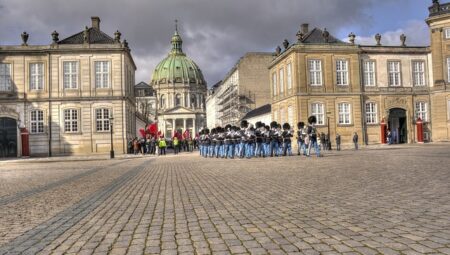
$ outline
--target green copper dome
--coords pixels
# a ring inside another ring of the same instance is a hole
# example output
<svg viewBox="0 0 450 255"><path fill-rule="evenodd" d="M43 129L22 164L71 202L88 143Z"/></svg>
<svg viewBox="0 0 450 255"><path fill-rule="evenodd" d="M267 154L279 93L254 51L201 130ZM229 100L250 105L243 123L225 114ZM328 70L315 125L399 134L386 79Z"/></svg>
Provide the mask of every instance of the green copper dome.
<svg viewBox="0 0 450 255"><path fill-rule="evenodd" d="M204 80L203 75L197 64L188 57L186 55L182 50L182 40L176 27L175 32L171 40L172 48L170 52L167 57L160 62L156 67L153 73L151 82L153 85L158 84L174 84L178 83L183 84L206 84Z"/></svg>

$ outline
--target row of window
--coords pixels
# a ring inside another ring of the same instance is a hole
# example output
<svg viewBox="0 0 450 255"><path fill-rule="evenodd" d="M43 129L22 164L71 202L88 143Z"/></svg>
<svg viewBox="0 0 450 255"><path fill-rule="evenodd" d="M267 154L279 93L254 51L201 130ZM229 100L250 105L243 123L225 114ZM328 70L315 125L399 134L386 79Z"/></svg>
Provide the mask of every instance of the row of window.
<svg viewBox="0 0 450 255"><path fill-rule="evenodd" d="M352 124L352 117L351 104L346 102L338 103L338 118L337 123L341 125L348 125ZM367 124L378 124L378 112L377 103L373 102L367 102L365 105L365 119ZM317 125L325 125L325 116L326 118L325 109L325 104L320 102L310 104L311 115L316 116L317 120ZM415 117L416 119L420 118L427 123L428 120L428 108L427 103L422 101L415 102ZM292 106L288 106L288 121L292 126L293 111ZM284 109L280 109L281 123L286 123L285 113ZM274 113L274 119L277 120L278 118L278 113L276 110Z"/></svg>
<svg viewBox="0 0 450 255"><path fill-rule="evenodd" d="M63 85L64 89L78 89L80 84L79 77L79 61L63 61L62 67ZM110 77L110 61L94 61L95 88L111 88ZM44 63L29 63L29 90L43 90L45 82L44 76L45 72L44 67ZM0 63L0 91L11 91L12 89L11 64L7 63Z"/></svg>
<svg viewBox="0 0 450 255"><path fill-rule="evenodd" d="M323 79L322 60L318 59L312 59L308 61L309 86L323 86ZM388 85L393 87L402 86L402 80L401 65L400 61L387 61L388 75ZM336 60L336 85L343 86L349 86L349 60ZM425 71L425 61L416 60L412 62L412 78L413 86L426 86ZM363 71L363 86L376 86L376 70L375 66L376 62L372 60L363 61L362 67ZM280 94L284 94L284 68L282 68L272 74L273 95L276 96L278 92L278 86ZM290 63L286 65L287 77L287 89L292 89L292 68ZM450 78L450 57L448 60L449 76Z"/></svg>
<svg viewBox="0 0 450 255"><path fill-rule="evenodd" d="M185 107L201 107L201 105L204 99L202 94L191 94L190 103L186 102L185 103ZM182 106L182 95L180 94L176 94L174 100L174 106ZM166 103L166 94L165 96L164 94L160 96L160 100L159 105L160 103L160 108L163 109L167 107ZM187 96L184 100L188 100Z"/></svg>
<svg viewBox="0 0 450 255"><path fill-rule="evenodd" d="M69 133L75 133L79 132L80 124L80 115L78 109L66 109L63 111L64 121L64 132ZM95 114L96 132L103 132L110 131L110 109L106 108L100 108L95 110ZM34 134L44 133L44 112L41 110L33 110L30 114L30 132Z"/></svg>

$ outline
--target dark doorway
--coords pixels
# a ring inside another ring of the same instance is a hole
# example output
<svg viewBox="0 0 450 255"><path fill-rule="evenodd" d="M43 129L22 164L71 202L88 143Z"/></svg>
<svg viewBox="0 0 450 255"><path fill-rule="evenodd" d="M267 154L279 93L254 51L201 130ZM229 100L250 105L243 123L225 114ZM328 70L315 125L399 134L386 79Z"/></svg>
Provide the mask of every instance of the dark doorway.
<svg viewBox="0 0 450 255"><path fill-rule="evenodd" d="M398 144L407 143L407 123L406 110L399 108L390 109L389 114L388 128L390 129L392 137L392 142Z"/></svg>
<svg viewBox="0 0 450 255"><path fill-rule="evenodd" d="M0 118L0 158L13 157L17 157L17 123L15 119L5 117L1 117L3 118Z"/></svg>

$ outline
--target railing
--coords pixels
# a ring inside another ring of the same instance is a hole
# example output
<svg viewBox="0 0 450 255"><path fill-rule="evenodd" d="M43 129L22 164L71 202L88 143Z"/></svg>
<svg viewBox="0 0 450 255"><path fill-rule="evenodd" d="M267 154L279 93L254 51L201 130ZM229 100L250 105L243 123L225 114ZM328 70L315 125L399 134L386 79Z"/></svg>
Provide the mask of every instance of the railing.
<svg viewBox="0 0 450 255"><path fill-rule="evenodd" d="M436 3L429 7L429 17L434 16L442 14L450 13L450 3L448 3L442 4Z"/></svg>

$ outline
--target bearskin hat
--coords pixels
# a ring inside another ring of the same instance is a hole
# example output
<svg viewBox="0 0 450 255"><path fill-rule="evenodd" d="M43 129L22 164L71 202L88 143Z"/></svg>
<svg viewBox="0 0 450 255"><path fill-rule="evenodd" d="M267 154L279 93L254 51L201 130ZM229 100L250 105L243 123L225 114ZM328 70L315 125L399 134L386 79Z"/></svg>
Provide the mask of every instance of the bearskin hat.
<svg viewBox="0 0 450 255"><path fill-rule="evenodd" d="M210 131L207 127L204 131L204 134L209 134L210 132Z"/></svg>
<svg viewBox="0 0 450 255"><path fill-rule="evenodd" d="M240 124L241 128L247 128L248 126L248 121L246 120L242 120Z"/></svg>
<svg viewBox="0 0 450 255"><path fill-rule="evenodd" d="M270 123L270 127L272 128L276 128L278 125L279 124L275 121L273 121Z"/></svg>
<svg viewBox="0 0 450 255"><path fill-rule="evenodd" d="M281 129L281 127L282 127L280 123L279 125L278 123L277 128Z"/></svg>
<svg viewBox="0 0 450 255"><path fill-rule="evenodd" d="M266 130L270 130L270 126L266 125L265 128Z"/></svg>
<svg viewBox="0 0 450 255"><path fill-rule="evenodd" d="M255 127L258 129L262 127L262 122L259 121L255 123Z"/></svg>
<svg viewBox="0 0 450 255"><path fill-rule="evenodd" d="M225 127L225 131L230 130L231 129L231 125L229 124L228 123Z"/></svg>
<svg viewBox="0 0 450 255"><path fill-rule="evenodd" d="M211 134L216 134L217 128L212 128L211 130Z"/></svg>
<svg viewBox="0 0 450 255"><path fill-rule="evenodd" d="M231 130L234 131L238 130L238 127L236 126L231 126Z"/></svg>
<svg viewBox="0 0 450 255"><path fill-rule="evenodd" d="M313 115L308 118L308 123L310 124L318 122L317 121L317 120L316 116Z"/></svg>
<svg viewBox="0 0 450 255"><path fill-rule="evenodd" d="M299 128L297 129L301 129L304 128L305 124L304 122L298 122L297 127Z"/></svg>
<svg viewBox="0 0 450 255"><path fill-rule="evenodd" d="M288 123L284 123L283 125L283 129L286 130L290 130L290 124Z"/></svg>

